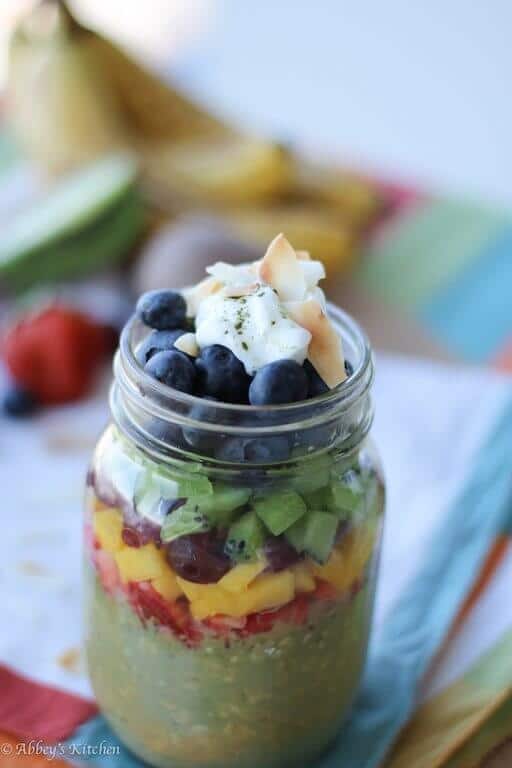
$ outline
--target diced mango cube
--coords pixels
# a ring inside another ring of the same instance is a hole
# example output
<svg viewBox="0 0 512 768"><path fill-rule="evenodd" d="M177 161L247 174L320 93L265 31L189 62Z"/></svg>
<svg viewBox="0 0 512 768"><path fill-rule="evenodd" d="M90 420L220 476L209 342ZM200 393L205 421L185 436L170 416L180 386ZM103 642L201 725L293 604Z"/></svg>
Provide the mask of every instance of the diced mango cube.
<svg viewBox="0 0 512 768"><path fill-rule="evenodd" d="M250 584L266 567L266 563L264 559L260 559L253 562L243 563L238 564L224 575L218 583L218 586L227 591L233 593L240 593L247 589Z"/></svg>
<svg viewBox="0 0 512 768"><path fill-rule="evenodd" d="M154 543L150 543L138 548L130 547L125 547L120 551L113 553L123 582L152 580L163 576L169 567L165 559L163 552L156 547Z"/></svg>
<svg viewBox="0 0 512 768"><path fill-rule="evenodd" d="M289 570L284 570L280 572L272 574L262 574L255 579L246 591L237 596L239 601L239 609L243 612L239 615L245 615L256 612L281 606L289 602L294 598L295 590L295 581L293 573Z"/></svg>
<svg viewBox="0 0 512 768"><path fill-rule="evenodd" d="M372 553L375 540L375 532L372 526L364 525L348 534L344 539L339 547L334 549L325 565L319 566L310 560L309 566L315 576L332 584L341 591L347 589L362 576L365 567Z"/></svg>
<svg viewBox="0 0 512 768"><path fill-rule="evenodd" d="M186 582L178 577L177 581L183 588L191 603L191 610L194 617L199 620L218 614L239 617L256 612L281 606L293 600L295 582L294 575L289 569L275 574L263 574L258 576L240 593L230 592L222 588L219 584L199 585Z"/></svg>
<svg viewBox="0 0 512 768"><path fill-rule="evenodd" d="M308 593L314 591L316 586L315 579L308 567L305 563L300 563L292 568L295 582L295 591L299 593Z"/></svg>
<svg viewBox="0 0 512 768"><path fill-rule="evenodd" d="M341 591L349 586L353 580L352 568L347 555L338 549L334 549L331 554L327 562L323 565L319 565L312 561L308 561L308 565L315 577L327 581L332 584Z"/></svg>
<svg viewBox="0 0 512 768"><path fill-rule="evenodd" d="M122 539L123 519L120 511L114 509L106 508L100 511L96 511L93 516L93 527L94 533L102 549L110 553L115 553L122 549L124 545Z"/></svg>
<svg viewBox="0 0 512 768"><path fill-rule="evenodd" d="M200 584L186 580L176 575L176 579L178 584L189 601L200 600L207 596L208 592L215 588L216 584Z"/></svg>
<svg viewBox="0 0 512 768"><path fill-rule="evenodd" d="M211 585L203 585L203 595L191 601L191 611L194 617L199 620L218 614L238 617L244 615L243 611L239 605L238 596L224 590L215 584Z"/></svg>
<svg viewBox="0 0 512 768"><path fill-rule="evenodd" d="M217 614L222 614L225 616L243 616L243 612L241 612L236 595L231 594L221 589L217 588L216 592L211 592L208 597L202 600L194 600L190 605L190 609L195 619L201 620Z"/></svg>
<svg viewBox="0 0 512 768"><path fill-rule="evenodd" d="M163 574L152 581L152 584L155 590L166 600L172 601L178 598L183 592L177 581L176 576L170 567L168 567Z"/></svg>

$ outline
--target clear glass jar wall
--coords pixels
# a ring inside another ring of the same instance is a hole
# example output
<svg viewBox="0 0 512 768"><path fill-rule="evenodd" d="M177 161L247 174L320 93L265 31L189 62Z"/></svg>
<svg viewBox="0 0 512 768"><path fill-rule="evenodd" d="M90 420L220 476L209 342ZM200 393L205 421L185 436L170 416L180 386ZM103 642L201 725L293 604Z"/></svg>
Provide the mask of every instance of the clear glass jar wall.
<svg viewBox="0 0 512 768"><path fill-rule="evenodd" d="M113 419L98 443L88 477L85 519L87 655L94 691L103 712L126 745L149 763L167 768L267 768L302 765L326 748L346 715L359 682L366 653L375 590L385 494L378 459L370 441L372 358L364 335L347 315L332 307L331 316L343 338L346 356L355 371L345 383L318 398L294 405L259 408L211 403L171 390L144 375L132 352L144 332L135 319L124 331L116 361L111 400Z"/></svg>

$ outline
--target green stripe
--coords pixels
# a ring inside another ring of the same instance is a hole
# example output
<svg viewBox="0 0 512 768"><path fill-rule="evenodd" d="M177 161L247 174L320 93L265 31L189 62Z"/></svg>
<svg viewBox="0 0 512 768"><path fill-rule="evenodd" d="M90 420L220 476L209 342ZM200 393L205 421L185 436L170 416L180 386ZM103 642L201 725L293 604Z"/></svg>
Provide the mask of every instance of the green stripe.
<svg viewBox="0 0 512 768"><path fill-rule="evenodd" d="M508 632L502 640L482 657L464 676L438 695L426 702L418 711L398 743L388 763L386 768L441 768L473 768L473 763L462 760L467 746L468 754L472 754L469 747L475 751L488 745L492 746L501 741L498 726L501 722L502 710L512 694L512 632ZM488 736L477 739L483 725L489 727ZM497 736L493 742L491 722L495 724Z"/></svg>
<svg viewBox="0 0 512 768"><path fill-rule="evenodd" d="M512 738L512 697L504 702L476 735L445 764L442 768L480 768L482 761L493 749L502 744L507 740Z"/></svg>
<svg viewBox="0 0 512 768"><path fill-rule="evenodd" d="M510 214L504 211L494 210L471 203L446 200L437 200L426 204L398 220L387 233L367 250L357 274L357 279L367 290L388 302L412 309L429 299L460 271L477 258L482 249L506 226L512 222Z"/></svg>

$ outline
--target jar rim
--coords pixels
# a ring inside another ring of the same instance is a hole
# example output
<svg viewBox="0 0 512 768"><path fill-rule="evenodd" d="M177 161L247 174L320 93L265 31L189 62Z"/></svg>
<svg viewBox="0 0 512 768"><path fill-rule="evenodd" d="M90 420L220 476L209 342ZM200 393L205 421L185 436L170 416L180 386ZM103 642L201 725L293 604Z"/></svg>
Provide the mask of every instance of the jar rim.
<svg viewBox="0 0 512 768"><path fill-rule="evenodd" d="M114 362L114 373L116 381L127 396L139 400L140 405L146 409L156 408L158 417L165 420L167 412L169 422L174 422L178 415L188 412L188 420L193 409L201 408L201 419L192 419L202 428L217 427L223 430L229 425L237 425L252 419L258 432L264 431L265 416L271 421L269 431L292 423L295 416L302 423L315 415L315 410L344 413L366 394L373 381L373 358L370 343L364 331L350 315L331 303L327 303L328 313L342 339L344 346L348 342L357 358L352 363L354 368L353 373L345 380L325 393L307 400L280 405L259 406L212 401L180 391L158 381L145 372L136 357L134 349L134 335L143 326L136 315L132 316L123 329Z"/></svg>

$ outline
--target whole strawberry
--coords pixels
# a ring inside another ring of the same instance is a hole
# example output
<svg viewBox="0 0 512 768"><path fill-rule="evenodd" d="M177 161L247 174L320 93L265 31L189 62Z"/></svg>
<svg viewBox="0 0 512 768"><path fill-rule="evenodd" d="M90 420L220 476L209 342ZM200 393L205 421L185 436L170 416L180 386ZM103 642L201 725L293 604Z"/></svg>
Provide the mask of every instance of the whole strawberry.
<svg viewBox="0 0 512 768"><path fill-rule="evenodd" d="M112 350L112 330L99 324L83 313L61 304L53 304L37 312L28 314L8 329L2 340L2 356L9 371L15 382L29 392L42 404L57 404L76 400L82 397L90 390L99 365Z"/></svg>

